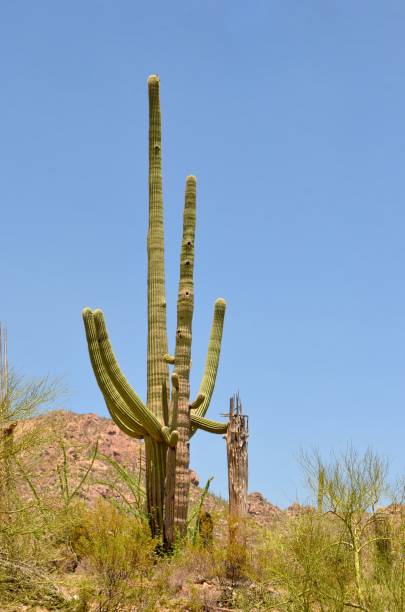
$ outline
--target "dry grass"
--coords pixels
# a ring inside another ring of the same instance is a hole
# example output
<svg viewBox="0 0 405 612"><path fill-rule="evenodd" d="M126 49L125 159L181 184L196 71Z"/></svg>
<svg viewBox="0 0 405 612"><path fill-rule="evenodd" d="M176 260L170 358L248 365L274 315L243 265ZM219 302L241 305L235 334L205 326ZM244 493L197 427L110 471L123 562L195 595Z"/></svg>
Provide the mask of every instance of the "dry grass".
<svg viewBox="0 0 405 612"><path fill-rule="evenodd" d="M357 457L349 466L349 480L342 460L337 473L336 466L323 467L322 490L325 513L313 508L302 508L300 512L277 514L270 526L260 526L257 521L248 520L244 526L248 543L246 555L227 547L227 527L226 504L213 505L212 497L204 500L213 520L213 541L204 547L204 539L196 537L195 520L201 510L198 498L192 504L189 540L178 543L172 556L162 556L156 541L150 538L147 519L142 509L139 474L135 469L133 474L107 462L103 486L111 489L111 496L90 504L80 492L92 477L91 468L85 480L83 476L93 464L94 448L88 447L87 460L81 459L81 470L73 469L75 458L65 453L62 446L53 467L61 486L50 493L38 487L41 465L32 454L21 453L9 464L13 487L1 508L0 539L0 610L70 610L78 612L147 611L272 610L290 612L334 612L357 609L372 612L405 612L405 508L399 503L383 512L376 507L376 480L369 477L375 472L378 486L384 489L376 457ZM360 557L363 600L360 599L350 533L354 525L359 526L361 539L354 542L361 547ZM233 578L228 570L233 562L235 553L239 569ZM373 493L371 507L360 479ZM319 509L320 491L314 491L314 501Z"/></svg>

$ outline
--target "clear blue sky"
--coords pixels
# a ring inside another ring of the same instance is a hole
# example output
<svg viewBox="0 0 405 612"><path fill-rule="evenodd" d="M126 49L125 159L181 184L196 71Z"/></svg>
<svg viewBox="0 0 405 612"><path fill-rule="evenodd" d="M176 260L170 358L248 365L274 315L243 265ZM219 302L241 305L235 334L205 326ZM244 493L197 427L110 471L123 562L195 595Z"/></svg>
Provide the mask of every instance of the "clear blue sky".
<svg viewBox="0 0 405 612"><path fill-rule="evenodd" d="M87 305L104 309L117 357L134 387L144 397L146 372L147 75L160 74L164 138L164 176L169 334L173 346L184 179L189 172L198 176L198 210L192 388L197 389L203 369L214 300L221 295L228 303L221 362L216 390L209 414L214 418L228 409L228 397L238 389L250 418L250 490L261 490L271 501L284 506L305 495L298 460L299 448L342 449L349 440L361 450L368 445L391 460L394 475L404 470L405 349L405 206L405 5L401 0L216 1L149 2L86 0L64 2L3 0L0 9L0 114L1 290L0 317L8 325L11 360L18 370L32 378L46 373L63 378L70 392L64 407L81 412L107 413L90 368L80 310ZM225 441L200 432L192 441L192 464L203 480L215 474L214 490L226 495Z"/></svg>

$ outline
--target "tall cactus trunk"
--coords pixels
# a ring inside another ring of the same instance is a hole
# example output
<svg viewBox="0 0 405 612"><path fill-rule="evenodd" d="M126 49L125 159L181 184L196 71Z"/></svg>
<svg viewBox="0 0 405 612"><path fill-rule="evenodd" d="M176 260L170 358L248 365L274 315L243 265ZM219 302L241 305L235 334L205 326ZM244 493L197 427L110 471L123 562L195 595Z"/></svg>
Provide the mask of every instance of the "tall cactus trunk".
<svg viewBox="0 0 405 612"><path fill-rule="evenodd" d="M148 79L149 99L149 222L147 243L148 265L148 337L147 360L147 406L158 419L162 421L162 387L168 388L168 366L162 358L168 351L166 315L164 248L164 233L161 144L161 121L158 77L152 76ZM163 523L164 486L166 473L166 447L161 443L157 443L150 438L145 440L147 487L147 504L152 534L162 533Z"/></svg>
<svg viewBox="0 0 405 612"><path fill-rule="evenodd" d="M186 532L186 527L190 481L189 470L189 443L191 430L190 417L190 385L189 380L191 363L192 323L194 307L194 284L193 280L194 264L194 250L196 215L196 177L188 176L186 182L185 200L183 222L183 234L180 259L180 277L178 293L175 359L175 372L178 376L179 381L178 400L178 415L176 427L179 437L176 450L175 489L175 526L180 536L184 536Z"/></svg>
<svg viewBox="0 0 405 612"><path fill-rule="evenodd" d="M145 436L146 481L146 487L147 509L152 537L157 537L161 535L163 527L164 490L166 467L166 455L167 447L164 443L156 441L149 436Z"/></svg>

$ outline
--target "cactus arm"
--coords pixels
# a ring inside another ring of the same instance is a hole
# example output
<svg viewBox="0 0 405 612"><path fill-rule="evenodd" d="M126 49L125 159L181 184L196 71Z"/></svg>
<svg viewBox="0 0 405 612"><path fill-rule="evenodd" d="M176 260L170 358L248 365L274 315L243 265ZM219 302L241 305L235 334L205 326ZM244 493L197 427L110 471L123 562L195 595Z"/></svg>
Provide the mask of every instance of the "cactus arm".
<svg viewBox="0 0 405 612"><path fill-rule="evenodd" d="M133 413L124 405L123 407L122 402L114 402L111 396L103 394L106 405L112 418L118 426L123 425L123 429L129 429L136 433L139 438L143 438L148 432L139 422L134 416ZM100 384L97 378L97 381L101 389Z"/></svg>
<svg viewBox="0 0 405 612"><path fill-rule="evenodd" d="M189 405L190 410L197 410L198 407L203 403L205 399L205 395L201 394L199 394L195 400Z"/></svg>
<svg viewBox="0 0 405 612"><path fill-rule="evenodd" d="M169 409L167 395L166 383L164 382L162 386L162 394L163 416L165 425L162 428L162 434L165 441L168 446L172 448L176 446L178 439L178 433L175 429L175 424L169 427Z"/></svg>
<svg viewBox="0 0 405 612"><path fill-rule="evenodd" d="M178 410L178 399L179 381L177 373L172 373L172 387L173 385L172 394L172 418L170 426L171 430L175 430L177 426Z"/></svg>
<svg viewBox="0 0 405 612"><path fill-rule="evenodd" d="M138 431L141 433L146 433L141 424L131 412L112 383L105 368L101 355L93 313L88 307L82 311L88 345L90 359L97 382L106 402L109 411L113 410L118 419L128 428Z"/></svg>
<svg viewBox="0 0 405 612"><path fill-rule="evenodd" d="M143 429L142 430L133 426L129 421L128 417L126 417L117 412L115 407L106 400L106 404L112 419L119 428L125 433L131 437L141 439L144 437L145 433Z"/></svg>
<svg viewBox="0 0 405 612"><path fill-rule="evenodd" d="M88 307L83 312L83 318L85 326L90 358L97 381L105 399L109 410L113 409L121 419L125 415L126 419L129 423L133 423L134 427L141 432L149 434L156 440L161 440L162 436L160 423L152 413L145 407L141 410L136 410L140 406L131 405L131 410L127 405L110 378L101 354L94 314Z"/></svg>
<svg viewBox="0 0 405 612"><path fill-rule="evenodd" d="M183 230L180 259L180 274L177 304L177 318L175 352L175 372L178 376L179 381L176 401L178 407L176 428L179 433L178 443L176 449L175 489L175 509L176 525L180 536L185 536L189 488L189 472L190 400L190 377L193 311L194 311L194 254L196 211L196 176L188 176L186 180L183 221Z"/></svg>
<svg viewBox="0 0 405 612"><path fill-rule="evenodd" d="M168 427L169 425L169 410L168 399L166 382L164 381L163 380L162 387L162 407L163 421L165 426Z"/></svg>
<svg viewBox="0 0 405 612"><path fill-rule="evenodd" d="M93 312L99 346L101 355L106 371L117 390L125 402L133 412L137 420L142 423L148 418L147 409L142 401L128 382L121 370L114 354L107 330L103 313L102 311L97 309Z"/></svg>
<svg viewBox="0 0 405 612"><path fill-rule="evenodd" d="M175 506L176 472L176 461L178 436L177 435L176 446L168 446L166 458L166 474L164 500L164 517L163 534L165 545L170 550L173 545L175 537ZM178 404L179 376L174 371L171 376L172 385L171 406L171 423L170 428L174 433L177 424Z"/></svg>
<svg viewBox="0 0 405 612"><path fill-rule="evenodd" d="M205 416L209 406L214 389L220 355L223 327L226 305L225 299L220 298L215 301L213 321L207 354L204 373L199 390L198 395L204 395L204 400L195 410L195 415L201 417Z"/></svg>
<svg viewBox="0 0 405 612"><path fill-rule="evenodd" d="M223 434L227 432L228 423L222 423L210 420L200 416L193 414L190 415L191 424L193 429L200 429L211 433L218 434Z"/></svg>
<svg viewBox="0 0 405 612"><path fill-rule="evenodd" d="M173 448L177 445L178 439L178 432L175 430L171 430L171 428L165 426L163 427L162 428L162 436L167 445Z"/></svg>
<svg viewBox="0 0 405 612"><path fill-rule="evenodd" d="M175 372L173 372L171 376L172 385L174 389L178 390L179 388L179 377L177 373Z"/></svg>
<svg viewBox="0 0 405 612"><path fill-rule="evenodd" d="M147 405L150 410L158 419L162 421L162 413L161 390L163 381L168 382L168 366L161 356L168 354L168 348L166 322L165 273L164 264L164 230L162 182L161 135L161 122L159 88L159 78L155 75L151 75L148 80L149 104L149 221L147 245L148 259L148 347L147 370Z"/></svg>
<svg viewBox="0 0 405 612"><path fill-rule="evenodd" d="M168 364L173 365L174 365L175 361L175 357L172 355L166 354L164 355L163 356L163 361Z"/></svg>
<svg viewBox="0 0 405 612"><path fill-rule="evenodd" d="M183 381L188 383L189 379L191 358L192 322L194 305L194 284L193 280L194 264L194 249L196 214L196 177L188 176L186 180L184 212L183 219L183 233L180 260L180 275L177 305L177 321L175 354L174 358L175 372L179 377L179 407L181 407L183 396L189 392L187 385L183 388Z"/></svg>

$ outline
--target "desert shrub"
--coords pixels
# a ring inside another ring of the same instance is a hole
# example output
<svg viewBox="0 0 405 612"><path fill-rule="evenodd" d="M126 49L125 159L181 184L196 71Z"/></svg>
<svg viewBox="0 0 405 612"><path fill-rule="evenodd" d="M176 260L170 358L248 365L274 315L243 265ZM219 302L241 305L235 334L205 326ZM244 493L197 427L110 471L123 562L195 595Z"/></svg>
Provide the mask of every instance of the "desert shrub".
<svg viewBox="0 0 405 612"><path fill-rule="evenodd" d="M353 579L350 563L350 556L345 546L341 544L339 534L339 527L333 519L329 520L314 511L310 510L290 519L290 523L280 539L281 546L280 555L273 559L273 570L276 583L281 591L279 598L285 607L294 610L310 610L317 606L324 609L338 610L343 609L347 597L352 587Z"/></svg>
<svg viewBox="0 0 405 612"><path fill-rule="evenodd" d="M7 357L7 344L4 338L4 332L0 325L0 599L1 609L6 609L11 605L22 604L36 606L42 605L54 609L70 607L70 603L63 594L52 574L50 564L55 552L47 535L46 523L37 499L28 500L22 493L21 459L39 447L43 440L43 431L28 419L36 414L55 398L58 386L46 379L28 382L9 371Z"/></svg>
<svg viewBox="0 0 405 612"><path fill-rule="evenodd" d="M149 587L154 590L156 599L159 604L155 609L186 610L208 610L215 609L221 597L221 584L225 577L225 569L226 549L216 539L208 549L201 541L195 544L189 541L183 540L178 542L170 555L158 558Z"/></svg>
<svg viewBox="0 0 405 612"><path fill-rule="evenodd" d="M244 610L254 609L265 610L270 609L298 611L321 610L339 610L351 580L346 551L335 545L335 530L333 524L328 524L313 510L307 509L297 516L280 519L271 530L259 530L253 548L251 546L246 572L251 582L236 592L235 604Z"/></svg>
<svg viewBox="0 0 405 612"><path fill-rule="evenodd" d="M156 543L150 536L147 523L136 520L132 515L120 510L109 502L101 499L93 509L89 509L84 514L80 528L81 532L74 545L76 554L82 559L82 565L94 578L95 594L99 610L115 610L124 609L132 601L136 601L141 591L145 589L154 564Z"/></svg>
<svg viewBox="0 0 405 612"><path fill-rule="evenodd" d="M379 525L378 530L386 538L389 534L388 546L380 547L377 540L372 569L373 573L367 576L367 588L369 596L370 607L374 612L396 611L401 612L405 611L405 507L401 504L396 504L384 511L384 523ZM388 541L383 539L383 543Z"/></svg>
<svg viewBox="0 0 405 612"><path fill-rule="evenodd" d="M53 529L54 523L52 515L48 512L44 514L37 504L24 501L16 496L14 500L13 511L9 511L6 518L0 525L0 609L7 609L7 605L26 605L33 609L39 606L49 609L67 609L72 610L81 609L76 606L77 602L71 599L61 586L61 577L59 572L61 559L65 563L68 556L63 547L57 545Z"/></svg>
<svg viewBox="0 0 405 612"><path fill-rule="evenodd" d="M385 463L369 450L362 457L351 449L326 465L317 455L306 461L307 473L313 486L313 506L303 508L296 516L286 515L275 523L272 530L257 530L256 538L251 539L245 572L251 583L234 590L231 604L241 609L305 611L320 610L332 612L349 609L358 609L370 612L405 610L405 566L403 553L405 548L403 506L398 504L396 513L377 509L377 505L386 491Z"/></svg>
<svg viewBox="0 0 405 612"><path fill-rule="evenodd" d="M145 508L146 504L146 495L144 483L144 478L142 474L141 467L142 462L141 457L141 447L139 447L138 470L136 471L122 465L114 459L102 453L97 453L97 458L103 462L108 469L104 478L96 481L98 483L106 486L111 495L110 499L118 508L130 513L137 519L144 521L148 520L148 516Z"/></svg>

